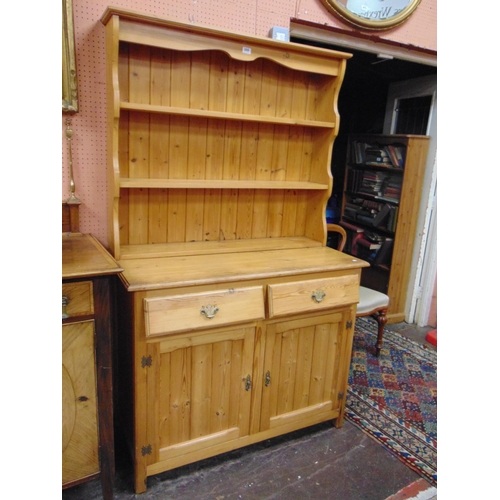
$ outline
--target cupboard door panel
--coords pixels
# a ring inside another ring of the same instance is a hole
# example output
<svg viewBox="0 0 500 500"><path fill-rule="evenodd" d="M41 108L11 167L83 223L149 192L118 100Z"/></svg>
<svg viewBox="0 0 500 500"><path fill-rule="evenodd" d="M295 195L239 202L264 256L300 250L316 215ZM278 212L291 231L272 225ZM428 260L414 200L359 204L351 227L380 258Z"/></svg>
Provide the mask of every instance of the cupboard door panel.
<svg viewBox="0 0 500 500"><path fill-rule="evenodd" d="M250 404L252 392L247 383L247 376L251 378L255 330L254 326L209 332L205 335L192 336L188 334L164 338L155 343L157 360L153 360L148 379L150 410L155 410L156 416L149 429L150 442L155 442L155 437L159 435L158 450L152 454L159 462L173 458L247 435L249 431Z"/></svg>
<svg viewBox="0 0 500 500"><path fill-rule="evenodd" d="M63 325L62 330L62 485L99 472L97 405L94 346L94 321L83 322Z"/></svg>
<svg viewBox="0 0 500 500"><path fill-rule="evenodd" d="M329 315L281 322L269 325L267 329L264 365L264 383L262 401L261 431L269 429L295 421L299 422L311 416L330 411L334 419L340 407L336 394L339 383L339 355L343 329L340 327L343 314L337 313Z"/></svg>

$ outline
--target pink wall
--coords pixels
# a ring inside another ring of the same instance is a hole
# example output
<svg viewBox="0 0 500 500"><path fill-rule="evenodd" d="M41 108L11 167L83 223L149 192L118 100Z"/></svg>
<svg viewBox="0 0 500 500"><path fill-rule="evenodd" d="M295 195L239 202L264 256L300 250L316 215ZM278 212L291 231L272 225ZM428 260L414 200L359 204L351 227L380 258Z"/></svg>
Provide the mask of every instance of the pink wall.
<svg viewBox="0 0 500 500"><path fill-rule="evenodd" d="M72 144L73 165L77 196L82 202L80 209L80 231L86 233L93 233L106 247L107 243L106 118L105 114L106 106L105 47L104 27L99 21L109 2L105 0L73 0L79 96L79 112L71 117L73 133ZM112 0L111 5L184 22L204 25L235 32L267 37L271 26L289 27L290 18L298 18L316 23L351 30L356 30L338 19L326 9L320 0ZM437 50L437 0L421 0L420 5L410 19L399 27L378 33L383 38L430 49ZM68 199L70 193L67 148L65 132L67 115L62 115L62 200Z"/></svg>

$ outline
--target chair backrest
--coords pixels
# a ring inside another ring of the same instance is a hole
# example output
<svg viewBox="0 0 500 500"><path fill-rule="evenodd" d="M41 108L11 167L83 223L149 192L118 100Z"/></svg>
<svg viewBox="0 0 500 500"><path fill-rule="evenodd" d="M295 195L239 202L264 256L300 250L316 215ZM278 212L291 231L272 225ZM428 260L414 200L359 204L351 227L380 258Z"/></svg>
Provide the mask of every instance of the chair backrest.
<svg viewBox="0 0 500 500"><path fill-rule="evenodd" d="M342 252L345 246L347 237L345 229L341 226L336 224L327 223L327 231L332 232L336 232L340 234L340 237L337 249Z"/></svg>

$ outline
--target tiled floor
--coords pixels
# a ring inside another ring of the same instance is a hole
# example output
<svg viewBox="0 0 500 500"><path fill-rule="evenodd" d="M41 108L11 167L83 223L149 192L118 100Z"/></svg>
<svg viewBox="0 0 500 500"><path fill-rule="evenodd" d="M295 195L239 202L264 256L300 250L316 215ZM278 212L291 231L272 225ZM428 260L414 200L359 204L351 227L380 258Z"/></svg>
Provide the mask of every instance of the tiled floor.
<svg viewBox="0 0 500 500"><path fill-rule="evenodd" d="M322 424L200 462L148 478L147 492L136 496L133 489L132 466L118 439L116 446L116 464L115 499L120 500L136 498L146 500L237 500L296 500L308 499L321 500L384 500L393 495L395 499L416 498L408 495L417 487L421 490L426 486L419 476L386 450L347 421L342 428L336 429L329 423ZM102 498L99 480L94 480L63 491L62 500L93 500ZM430 327L421 328L403 323L390 325L391 329L429 346L424 338ZM436 498L428 495L419 494L418 499ZM408 486L418 480L418 485Z"/></svg>

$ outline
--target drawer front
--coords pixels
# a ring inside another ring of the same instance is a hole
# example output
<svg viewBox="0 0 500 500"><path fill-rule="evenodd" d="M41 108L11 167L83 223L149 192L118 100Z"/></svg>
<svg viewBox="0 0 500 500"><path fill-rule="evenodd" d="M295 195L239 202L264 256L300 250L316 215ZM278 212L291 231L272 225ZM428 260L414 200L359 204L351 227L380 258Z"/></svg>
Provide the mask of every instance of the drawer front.
<svg viewBox="0 0 500 500"><path fill-rule="evenodd" d="M146 336L151 336L231 324L260 319L264 319L264 303L262 286L180 295L166 297L146 299L144 301Z"/></svg>
<svg viewBox="0 0 500 500"><path fill-rule="evenodd" d="M63 319L70 317L88 315L94 315L93 290L93 286L92 281L84 281L86 282L64 283L62 285L62 297L63 304L62 309L63 315Z"/></svg>
<svg viewBox="0 0 500 500"><path fill-rule="evenodd" d="M359 279L358 274L314 280L309 280L280 284L268 285L269 317L273 317L305 312L312 312L359 302Z"/></svg>

